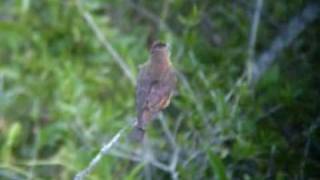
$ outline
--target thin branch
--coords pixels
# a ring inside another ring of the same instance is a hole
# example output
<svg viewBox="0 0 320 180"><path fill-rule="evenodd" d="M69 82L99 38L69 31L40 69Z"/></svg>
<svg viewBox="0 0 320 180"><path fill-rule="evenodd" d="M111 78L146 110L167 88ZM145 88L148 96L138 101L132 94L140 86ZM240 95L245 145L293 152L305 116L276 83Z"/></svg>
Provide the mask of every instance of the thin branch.
<svg viewBox="0 0 320 180"><path fill-rule="evenodd" d="M182 167L185 168L186 168L186 167L190 162L201 154L203 154L203 151L202 150L198 150L188 155L188 158L182 163Z"/></svg>
<svg viewBox="0 0 320 180"><path fill-rule="evenodd" d="M15 176L17 180L25 180L28 176L29 172L22 168L14 166L12 166L8 164L0 164L0 169L4 169L6 171L0 171L0 177L8 177L8 179L13 179ZM11 173L9 174L5 173L7 172Z"/></svg>
<svg viewBox="0 0 320 180"><path fill-rule="evenodd" d="M126 128L123 128L106 144L102 147L97 155L93 158L88 166L83 170L78 173L74 178L74 180L81 180L91 172L101 159L104 155L106 155L114 144L118 141L121 136L123 132Z"/></svg>
<svg viewBox="0 0 320 180"><path fill-rule="evenodd" d="M151 21L159 27L160 27L167 31L170 31L170 29L166 23L158 16L154 14L145 8L143 6L139 5L131 0L127 0L128 5L132 8L138 13L142 16Z"/></svg>
<svg viewBox="0 0 320 180"><path fill-rule="evenodd" d="M85 10L84 9L81 4L80 0L77 1L78 8L81 14L89 26L95 34L97 38L106 50L110 53L113 58L113 59L120 67L123 71L124 73L129 79L132 84L135 85L135 77L130 69L123 59L121 57L117 51L113 48L110 42L108 42L104 35L97 25L94 21L91 14Z"/></svg>
<svg viewBox="0 0 320 180"><path fill-rule="evenodd" d="M256 0L256 5L254 14L252 20L252 24L249 39L248 56L248 61L247 59L248 65L248 78L250 82L252 78L252 76L251 78L252 72L252 68L253 61L255 54L255 49L257 33L260 21L261 13L263 4L263 0Z"/></svg>
<svg viewBox="0 0 320 180"><path fill-rule="evenodd" d="M168 139L170 144L171 144L172 148L173 149L177 148L176 145L175 139L170 131L168 127L165 119L163 115L161 114L160 113L159 118L160 122L162 126L166 136L167 136Z"/></svg>
<svg viewBox="0 0 320 180"><path fill-rule="evenodd" d="M169 166L170 172L172 179L178 179L178 173L176 171L176 167L178 162L179 156L179 148L176 143L175 139L173 135L170 131L166 122L161 113L159 118L164 131L172 147L173 151L173 153L171 157L171 161Z"/></svg>
<svg viewBox="0 0 320 180"><path fill-rule="evenodd" d="M272 145L270 153L270 156L268 164L268 168L267 173L266 175L267 179L272 179L272 178L274 174L274 170L276 165L275 162L275 152L276 154L277 147L276 145Z"/></svg>
<svg viewBox="0 0 320 180"><path fill-rule="evenodd" d="M170 172L170 168L166 165L160 162L154 158L152 154L147 159L143 159L143 155L131 155L126 153L119 150L115 151L110 151L110 155L120 158L130 160L136 162L145 163L149 163L155 167L166 172ZM145 151L144 153L146 154Z"/></svg>
<svg viewBox="0 0 320 180"><path fill-rule="evenodd" d="M175 136L177 136L177 133L180 127L183 120L185 119L186 115L180 115L176 118L175 123L175 127L172 134Z"/></svg>
<svg viewBox="0 0 320 180"><path fill-rule="evenodd" d="M279 34L274 40L271 45L269 49L262 53L253 65L251 75L252 79L250 83L254 85L259 81L262 76L267 70L283 50L291 44L295 38L305 30L309 24L310 24L319 16L320 8L318 3L309 3L305 7L300 14L292 18L284 31Z"/></svg>
<svg viewBox="0 0 320 180"><path fill-rule="evenodd" d="M170 8L170 0L164 0L162 6L161 16L163 20L167 20L166 19L168 16Z"/></svg>
<svg viewBox="0 0 320 180"><path fill-rule="evenodd" d="M249 60L253 59L255 51L256 38L259 25L260 21L261 13L262 12L263 0L256 0L256 6L252 21L251 31L250 34L249 43L248 54Z"/></svg>

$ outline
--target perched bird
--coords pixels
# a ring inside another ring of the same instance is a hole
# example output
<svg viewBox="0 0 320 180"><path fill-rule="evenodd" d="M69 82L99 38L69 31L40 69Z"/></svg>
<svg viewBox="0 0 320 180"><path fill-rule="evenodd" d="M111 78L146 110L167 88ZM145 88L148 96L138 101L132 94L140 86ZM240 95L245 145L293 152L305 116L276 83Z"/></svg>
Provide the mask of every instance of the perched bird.
<svg viewBox="0 0 320 180"><path fill-rule="evenodd" d="M152 120L160 111L164 109L169 105L171 97L175 88L177 80L175 70L171 63L169 55L169 51L167 45L164 43L158 42L154 42L151 47L150 52L150 59L144 64L140 67L140 71L138 76L136 90L136 100L137 122L131 135L133 139L138 141L142 141L144 136L146 124Z"/></svg>

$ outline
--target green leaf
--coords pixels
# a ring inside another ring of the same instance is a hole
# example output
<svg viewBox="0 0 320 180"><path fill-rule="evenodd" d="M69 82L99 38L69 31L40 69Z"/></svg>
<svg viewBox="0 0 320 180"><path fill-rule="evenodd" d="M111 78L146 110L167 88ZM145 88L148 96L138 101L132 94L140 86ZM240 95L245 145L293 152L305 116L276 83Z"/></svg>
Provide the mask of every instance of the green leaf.
<svg viewBox="0 0 320 180"><path fill-rule="evenodd" d="M12 125L11 126L8 133L8 137L6 141L6 147L11 148L18 139L19 135L20 135L21 131L22 128L20 123L17 122Z"/></svg>
<svg viewBox="0 0 320 180"><path fill-rule="evenodd" d="M16 122L15 123L11 125L8 131L8 133L4 146L1 150L1 153L2 161L6 163L10 162L12 150L12 148L18 141L21 134L21 132L22 128L20 123Z"/></svg>
<svg viewBox="0 0 320 180"><path fill-rule="evenodd" d="M225 167L222 161L218 156L214 154L210 151L207 152L207 153L209 157L209 162L211 167L214 172L214 174L215 178L213 179L220 180L226 180L227 178L226 174Z"/></svg>
<svg viewBox="0 0 320 180"><path fill-rule="evenodd" d="M141 163L135 167L125 179L127 180L131 180L138 179L136 177L140 171L141 171L145 164L143 163Z"/></svg>

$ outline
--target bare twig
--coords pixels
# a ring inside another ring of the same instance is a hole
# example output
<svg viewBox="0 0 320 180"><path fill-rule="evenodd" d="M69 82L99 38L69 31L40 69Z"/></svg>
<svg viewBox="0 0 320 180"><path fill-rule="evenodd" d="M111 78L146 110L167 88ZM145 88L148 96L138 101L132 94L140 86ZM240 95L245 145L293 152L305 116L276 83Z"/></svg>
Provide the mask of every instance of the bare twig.
<svg viewBox="0 0 320 180"><path fill-rule="evenodd" d="M203 151L202 150L198 150L194 152L190 154L189 154L188 158L185 160L184 161L182 164L183 167L185 168L190 162L201 154L203 154Z"/></svg>
<svg viewBox="0 0 320 180"><path fill-rule="evenodd" d="M90 163L85 169L80 172L75 176L74 180L81 180L87 175L91 172L101 159L104 155L108 153L113 145L117 142L121 136L123 132L126 128L123 128L106 144L102 147L97 155L92 159Z"/></svg>
<svg viewBox="0 0 320 180"><path fill-rule="evenodd" d="M183 119L185 119L186 115L180 115L176 118L175 123L175 127L173 131L173 135L176 136L181 124Z"/></svg>
<svg viewBox="0 0 320 180"><path fill-rule="evenodd" d="M22 168L14 166L12 166L8 164L0 164L0 169L3 170L3 169L7 171L0 171L0 177L10 179L25 180L28 176L29 172ZM7 172L10 172L10 174L5 173Z"/></svg>
<svg viewBox="0 0 320 180"><path fill-rule="evenodd" d="M176 143L172 134L169 129L165 119L164 118L162 114L160 114L159 117L160 122L162 126L166 136L167 136L168 139L170 144L174 150L176 147Z"/></svg>
<svg viewBox="0 0 320 180"><path fill-rule="evenodd" d="M271 45L269 49L262 53L257 59L252 68L252 74L250 75L252 78L251 85L255 85L256 83L271 65L277 57L283 50L284 48L288 47L299 34L311 23L319 16L320 8L318 3L310 3L306 5L300 14L291 19L285 30L278 35L274 40Z"/></svg>
<svg viewBox="0 0 320 180"><path fill-rule="evenodd" d="M145 179L147 180L151 180L152 178L151 171L151 167L149 162L152 161L153 157L153 154L148 142L148 137L146 137L145 140L146 140L143 144L143 149L144 153L142 153L142 158L144 162L145 166L144 164L144 169Z"/></svg>
<svg viewBox="0 0 320 180"><path fill-rule="evenodd" d="M80 0L77 1L78 8L81 14L89 26L95 34L97 38L106 50L110 53L114 60L120 67L123 71L124 73L129 79L132 84L135 85L135 78L132 72L128 66L118 53L107 40L103 34L102 32L94 21L91 14L85 10L84 9L81 4Z"/></svg>
<svg viewBox="0 0 320 180"><path fill-rule="evenodd" d="M111 150L110 155L120 158L130 160L135 162L148 163L149 163L155 167L166 172L170 172L170 168L167 165L160 162L156 159L155 159L151 153L148 153L148 157L147 158L142 155L141 154L137 155L128 154L117 149L117 151L112 151ZM144 154L146 154L145 151ZM145 158L147 159L144 159Z"/></svg>
<svg viewBox="0 0 320 180"><path fill-rule="evenodd" d="M142 6L135 3L131 0L127 0L128 5L132 8L138 13L140 14L147 19L148 19L158 26L158 27L162 27L165 30L170 31L170 29L164 21L158 16L154 14Z"/></svg>
<svg viewBox="0 0 320 180"><path fill-rule="evenodd" d="M272 179L272 177L274 174L274 170L276 165L275 162L275 155L277 148L276 144L275 146L274 144L271 148L270 152L270 156L268 164L268 168L266 177L269 179Z"/></svg>
<svg viewBox="0 0 320 180"><path fill-rule="evenodd" d="M260 20L262 8L263 2L263 0L256 0L256 5L254 14L252 20L252 24L249 39L248 56L248 61L247 59L248 65L248 80L251 81L252 77L251 78L252 72L253 61L255 54L255 48L257 33Z"/></svg>
<svg viewBox="0 0 320 180"><path fill-rule="evenodd" d="M170 8L170 0L164 0L163 2L161 16L163 20L167 20L166 19L168 16Z"/></svg>
<svg viewBox="0 0 320 180"><path fill-rule="evenodd" d="M176 167L178 162L179 156L179 148L176 143L175 139L173 135L170 131L166 122L163 116L161 114L160 118L159 118L162 125L164 131L172 147L173 153L171 157L171 161L169 166L170 172L172 179L178 179L178 173L176 171Z"/></svg>

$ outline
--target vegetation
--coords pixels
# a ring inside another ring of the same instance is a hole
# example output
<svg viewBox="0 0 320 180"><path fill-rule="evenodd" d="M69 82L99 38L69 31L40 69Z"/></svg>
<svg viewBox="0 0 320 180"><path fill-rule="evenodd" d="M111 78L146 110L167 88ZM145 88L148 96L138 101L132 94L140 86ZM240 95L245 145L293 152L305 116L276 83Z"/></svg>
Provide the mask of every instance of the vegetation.
<svg viewBox="0 0 320 180"><path fill-rule="evenodd" d="M2 0L0 7L0 179L71 179L88 165L103 145L122 129L125 130L120 139L99 162L92 172L88 174L87 179L277 179L310 179L319 177L320 161L319 127L320 123L320 85L319 42L320 33L319 18L301 27L302 31L275 57L272 65L253 85L246 75L261 53L269 49L277 36L281 35L293 18L299 15L309 2L300 0L273 1L219 1L170 0L160 1L134 0L104 1L100 0L90 1L72 0L68 1ZM138 67L148 59L148 47L151 42L158 39L171 44L171 59L179 74L179 82L176 95L171 104L148 128L145 147L131 145L126 136L135 118L135 78L138 72ZM257 10L256 2L262 3L261 11ZM319 4L313 4L317 11L319 17ZM251 30L257 22L257 33Z"/></svg>

